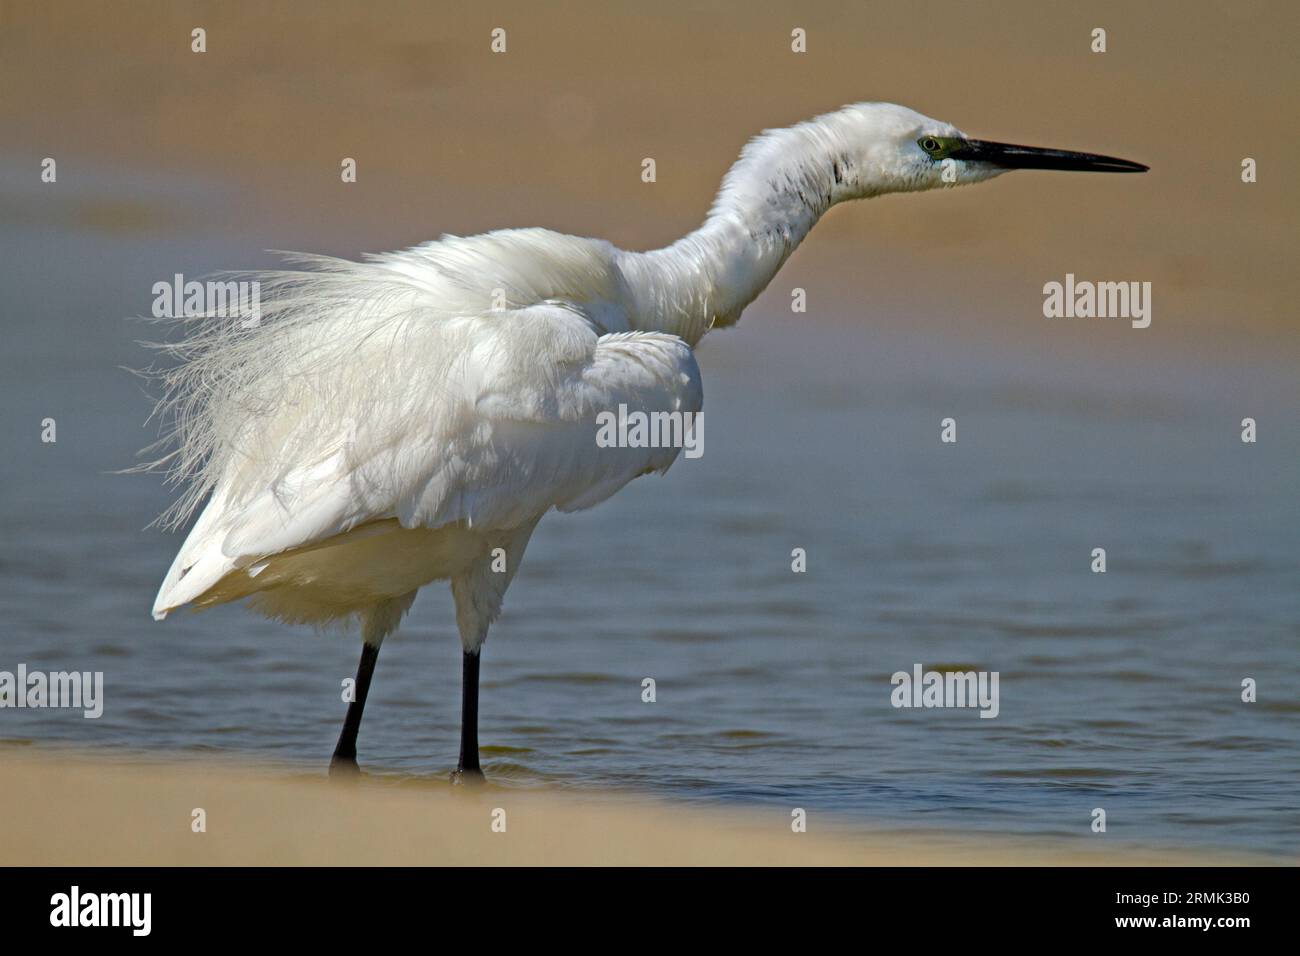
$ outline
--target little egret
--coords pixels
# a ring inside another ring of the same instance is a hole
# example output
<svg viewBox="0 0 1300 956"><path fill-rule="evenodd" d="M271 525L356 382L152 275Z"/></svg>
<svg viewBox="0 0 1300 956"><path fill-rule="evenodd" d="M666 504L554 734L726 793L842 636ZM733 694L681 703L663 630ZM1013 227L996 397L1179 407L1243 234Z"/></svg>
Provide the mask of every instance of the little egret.
<svg viewBox="0 0 1300 956"><path fill-rule="evenodd" d="M356 736L381 645L409 609L420 586L449 579L463 652L461 750L453 780L481 779L477 738L479 654L536 524L547 511L589 509L640 475L668 470L680 448L598 447L595 418L603 410L698 413L702 405L701 375L692 350L708 330L733 325L825 212L842 201L983 181L1015 168L1140 173L1144 165L1105 156L982 141L899 105L865 102L753 138L730 170L702 227L665 248L641 253L542 229L503 230L468 238L450 237L357 262L315 256L296 258L297 268L255 274L263 293L258 323L199 318L171 350L179 360L164 376L168 452L158 462L187 490L163 519L178 526L208 500L161 585L153 610L156 620L186 604L200 608L244 598L262 615L298 623L358 622L363 645L354 692L331 764L331 773L356 771Z"/></svg>

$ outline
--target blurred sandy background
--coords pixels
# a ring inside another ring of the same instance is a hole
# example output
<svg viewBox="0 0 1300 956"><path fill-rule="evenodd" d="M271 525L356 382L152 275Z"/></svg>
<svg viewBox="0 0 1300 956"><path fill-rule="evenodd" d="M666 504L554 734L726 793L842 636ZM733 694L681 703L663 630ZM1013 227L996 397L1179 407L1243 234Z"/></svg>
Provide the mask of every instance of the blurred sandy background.
<svg viewBox="0 0 1300 956"><path fill-rule="evenodd" d="M311 3L81 3L10 0L0 11L0 123L11 162L56 156L70 199L64 214L106 231L255 232L268 248L305 248L351 255L499 227L541 225L637 248L665 244L699 223L722 175L748 136L859 100L896 100L983 138L1113 153L1152 165L1143 178L1025 174L954 194L894 198L835 210L798 253L772 290L839 277L846 308L826 311L816 296L810 313L887 323L914 309L942 313L933 335L1005 335L1055 348L1161 353L1231 349L1293 357L1300 340L1294 308L1300 283L1293 259L1300 189L1291 170L1299 141L1294 46L1300 14L1294 4L1205 0L1179 4L1099 2L889 3ZM1149 280L1155 284L1155 326L1139 334L1111 322L1052 329L1041 317L1041 284L1068 271L1090 278ZM224 184L223 198L200 209L75 189L84 173L124 168L210 177ZM0 217L48 216L48 210L0 193ZM358 159L359 182L343 187L338 164L344 155ZM1259 183L1241 184L1238 164L1247 155L1259 163ZM641 184L638 163L647 155L658 161L658 183ZM190 53L190 29L208 30L208 53ZM789 52L790 30L808 30L808 53ZM489 31L507 29L508 53L490 53ZM1090 53L1090 30L1108 30L1108 53Z"/></svg>

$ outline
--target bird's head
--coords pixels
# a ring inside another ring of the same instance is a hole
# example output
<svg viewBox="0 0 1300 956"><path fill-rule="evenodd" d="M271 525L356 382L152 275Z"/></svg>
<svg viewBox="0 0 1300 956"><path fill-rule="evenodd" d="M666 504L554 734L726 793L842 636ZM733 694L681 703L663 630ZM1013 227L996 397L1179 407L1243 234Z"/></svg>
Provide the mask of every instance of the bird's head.
<svg viewBox="0 0 1300 956"><path fill-rule="evenodd" d="M892 103L864 103L850 106L825 118L831 122L823 128L832 133L836 152L843 155L845 167L834 170L840 193L835 199L863 198L890 192L916 191L983 181L1014 169L1035 169L1104 172L1144 172L1149 167L1132 161L1089 153L1008 144L970 138L953 126Z"/></svg>

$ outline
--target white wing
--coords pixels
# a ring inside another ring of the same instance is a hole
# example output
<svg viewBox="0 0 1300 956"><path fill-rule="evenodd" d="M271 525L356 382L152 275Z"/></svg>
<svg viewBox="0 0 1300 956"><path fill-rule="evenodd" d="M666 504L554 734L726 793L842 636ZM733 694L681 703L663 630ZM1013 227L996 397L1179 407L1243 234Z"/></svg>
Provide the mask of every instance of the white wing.
<svg viewBox="0 0 1300 956"><path fill-rule="evenodd" d="M597 447L597 414L604 411L697 413L702 407L702 381L692 352L680 338L662 333L628 332L602 335L590 317L571 303L548 301L524 308L442 320L399 342L358 343L357 366L372 363L370 389L332 393L318 383L294 401L281 401L272 420L249 422L242 445L269 433L293 460L278 460L263 440L254 459L236 452L161 587L154 610L156 619L203 594L232 570L251 567L264 557L316 543L376 519L397 518L403 526L435 528L458 521L486 531L519 527L553 507L571 511L598 504L638 475L668 469L680 450L672 447ZM403 361L398 348L435 348L441 360ZM411 373L438 368L436 381L408 381ZM301 429L316 429L305 443Z"/></svg>

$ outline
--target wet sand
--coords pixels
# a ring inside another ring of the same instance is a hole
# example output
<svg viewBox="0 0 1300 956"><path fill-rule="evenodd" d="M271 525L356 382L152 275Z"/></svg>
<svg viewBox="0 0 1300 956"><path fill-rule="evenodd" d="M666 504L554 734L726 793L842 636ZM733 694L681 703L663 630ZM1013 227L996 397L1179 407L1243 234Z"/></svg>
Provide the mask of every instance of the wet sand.
<svg viewBox="0 0 1300 956"><path fill-rule="evenodd" d="M0 862L6 865L530 865L1235 865L1276 862L1249 855L1138 848L1098 836L1095 845L919 832L845 831L810 813L807 833L792 833L788 816L776 811L732 811L675 807L628 797L603 798L568 792L525 791L495 787L467 790L436 782L403 783L369 780L343 784L281 768L224 763L138 763L8 751L0 755ZM206 812L206 833L191 829L196 807ZM504 833L492 829L504 812Z"/></svg>

